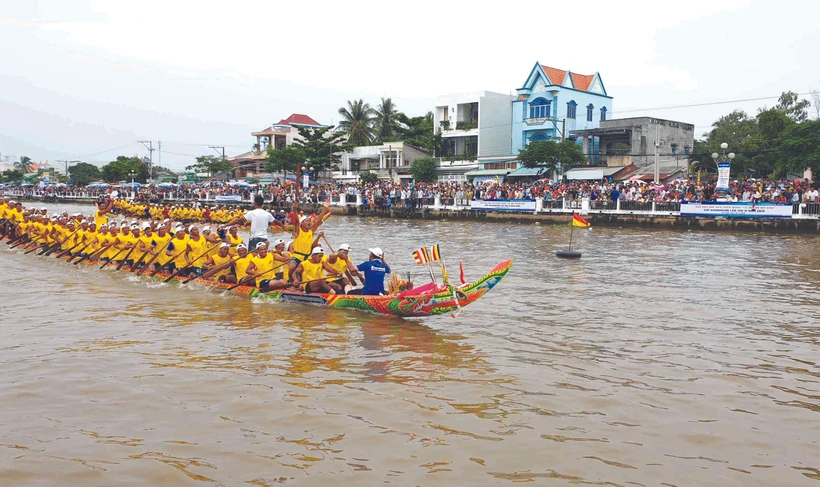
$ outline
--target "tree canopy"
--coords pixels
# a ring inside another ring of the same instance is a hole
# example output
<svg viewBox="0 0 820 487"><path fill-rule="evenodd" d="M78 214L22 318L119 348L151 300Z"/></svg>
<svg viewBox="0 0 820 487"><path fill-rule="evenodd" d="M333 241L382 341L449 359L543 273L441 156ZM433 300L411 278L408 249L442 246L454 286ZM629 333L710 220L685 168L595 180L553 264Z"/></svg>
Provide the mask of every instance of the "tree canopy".
<svg viewBox="0 0 820 487"><path fill-rule="evenodd" d="M104 165L101 169L102 174L104 179L109 182L115 182L123 180L131 181L130 173L134 171L135 175L134 180L143 184L147 179L148 175L148 168L139 157L118 156L116 160Z"/></svg>
<svg viewBox="0 0 820 487"><path fill-rule="evenodd" d="M414 160L411 166L410 171L413 177L416 182L425 182L430 183L436 181L436 161L431 157L424 157Z"/></svg>
<svg viewBox="0 0 820 487"><path fill-rule="evenodd" d="M374 112L374 122L379 142L384 142L397 141L400 131L397 118L398 112L396 107L391 98L382 98L380 103Z"/></svg>
<svg viewBox="0 0 820 487"><path fill-rule="evenodd" d="M374 173L370 171L366 171L359 174L359 177L362 182L369 183L374 183L378 182L378 176Z"/></svg>
<svg viewBox="0 0 820 487"><path fill-rule="evenodd" d="M25 174L31 171L33 167L34 163L30 157L26 156L22 156L19 161L14 163L13 167L18 170Z"/></svg>
<svg viewBox="0 0 820 487"><path fill-rule="evenodd" d="M233 169L233 164L229 161L218 156L210 155L204 155L202 156L196 157L196 163L186 167L186 170L203 173L207 173L212 176L222 173L227 173Z"/></svg>
<svg viewBox="0 0 820 487"><path fill-rule="evenodd" d="M348 142L354 146L362 146L371 144L377 139L374 121L375 112L370 106L361 99L358 100L347 102L347 108L341 107L338 112L344 119L339 123L339 127L348 135Z"/></svg>
<svg viewBox="0 0 820 487"><path fill-rule="evenodd" d="M104 173L96 166L85 162L81 162L67 168L73 185L85 186L102 178Z"/></svg>
<svg viewBox="0 0 820 487"><path fill-rule="evenodd" d="M580 146L574 142L569 140L564 140L560 142L548 141L533 141L529 143L525 149L519 151L518 158L526 168L542 167L552 171L560 164L575 165L586 162L586 158Z"/></svg>
<svg viewBox="0 0 820 487"><path fill-rule="evenodd" d="M332 166L340 164L341 160L341 153L349 148L350 144L345 139L345 134L334 130L334 126L318 128L299 126L298 130L300 138L296 139L293 145L303 151L307 168L312 166L316 170L330 169Z"/></svg>
<svg viewBox="0 0 820 487"><path fill-rule="evenodd" d="M265 171L272 172L280 172L285 175L289 172L295 173L298 162L304 162L306 158L305 151L299 146L292 145L278 149L274 149L271 145L267 149L267 162L265 165Z"/></svg>

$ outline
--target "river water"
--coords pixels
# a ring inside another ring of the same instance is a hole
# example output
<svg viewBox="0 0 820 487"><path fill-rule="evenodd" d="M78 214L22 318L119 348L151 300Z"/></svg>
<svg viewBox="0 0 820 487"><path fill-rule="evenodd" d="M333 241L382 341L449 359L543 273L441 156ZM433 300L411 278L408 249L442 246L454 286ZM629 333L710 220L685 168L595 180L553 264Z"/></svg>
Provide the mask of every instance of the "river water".
<svg viewBox="0 0 820 487"><path fill-rule="evenodd" d="M820 332L820 239L813 237L596 228L574 231L573 247L585 252L582 261L558 261L551 252L567 245L568 227L457 222L414 222L334 216L324 227L333 244L350 243L354 262L364 259L367 246L380 245L394 269L413 272L414 282L423 283L424 273L412 263L411 251L438 242L454 278L463 259L468 280L477 278L506 257L516 259L511 271L494 290L458 316L411 320L230 297L198 286L161 285L120 272L71 265L0 246L0 317L0 486L147 486L502 485L526 481L550 485L762 485L779 486L820 485L820 368L817 363Z"/></svg>

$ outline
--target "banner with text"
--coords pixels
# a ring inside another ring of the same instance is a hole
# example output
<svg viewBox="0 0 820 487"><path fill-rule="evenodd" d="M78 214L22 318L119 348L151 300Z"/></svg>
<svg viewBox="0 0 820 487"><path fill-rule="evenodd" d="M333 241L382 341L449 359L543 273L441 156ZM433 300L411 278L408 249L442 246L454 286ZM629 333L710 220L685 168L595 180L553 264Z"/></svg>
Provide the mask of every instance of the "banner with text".
<svg viewBox="0 0 820 487"><path fill-rule="evenodd" d="M707 203L685 202L681 202L680 216L698 216L719 217L742 218L792 218L793 205L789 204L785 204L759 203L755 204L749 203L729 203L711 202Z"/></svg>
<svg viewBox="0 0 820 487"><path fill-rule="evenodd" d="M475 210L492 211L524 211L531 212L535 211L536 205L535 200L471 200L471 209Z"/></svg>
<svg viewBox="0 0 820 487"><path fill-rule="evenodd" d="M721 191L727 191L729 188L730 168L731 164L730 162L721 162L717 164L718 168L718 178L716 186L716 190Z"/></svg>
<svg viewBox="0 0 820 487"><path fill-rule="evenodd" d="M215 201L218 202L232 202L239 203L243 200L241 200L241 195L216 195L215 197Z"/></svg>

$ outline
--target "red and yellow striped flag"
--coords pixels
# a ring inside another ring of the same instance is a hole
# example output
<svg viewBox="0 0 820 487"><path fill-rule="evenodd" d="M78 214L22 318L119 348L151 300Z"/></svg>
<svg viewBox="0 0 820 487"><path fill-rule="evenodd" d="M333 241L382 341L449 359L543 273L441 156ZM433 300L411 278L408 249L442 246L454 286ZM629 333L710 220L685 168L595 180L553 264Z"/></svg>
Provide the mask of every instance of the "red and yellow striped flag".
<svg viewBox="0 0 820 487"><path fill-rule="evenodd" d="M422 265L430 261L430 259L426 248L421 248L413 251L413 257L417 265Z"/></svg>
<svg viewBox="0 0 820 487"><path fill-rule="evenodd" d="M572 226L583 227L588 227L591 225L579 215L576 213L573 214Z"/></svg>
<svg viewBox="0 0 820 487"><path fill-rule="evenodd" d="M437 244L432 247L432 250L431 261L439 261L441 258L439 250L439 245Z"/></svg>

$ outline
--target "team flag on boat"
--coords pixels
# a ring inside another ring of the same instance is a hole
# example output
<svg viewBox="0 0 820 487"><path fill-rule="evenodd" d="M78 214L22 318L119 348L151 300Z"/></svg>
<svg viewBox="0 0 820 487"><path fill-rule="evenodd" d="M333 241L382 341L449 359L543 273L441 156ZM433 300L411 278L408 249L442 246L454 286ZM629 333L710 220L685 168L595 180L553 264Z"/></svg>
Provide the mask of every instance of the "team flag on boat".
<svg viewBox="0 0 820 487"><path fill-rule="evenodd" d="M417 265L422 265L431 261L426 247L423 247L413 252L413 257Z"/></svg>
<svg viewBox="0 0 820 487"><path fill-rule="evenodd" d="M439 250L439 245L437 244L432 247L431 252L431 261L439 261L441 258Z"/></svg>
<svg viewBox="0 0 820 487"><path fill-rule="evenodd" d="M572 226L583 227L588 227L591 225L579 215L577 213L573 213L573 215Z"/></svg>

